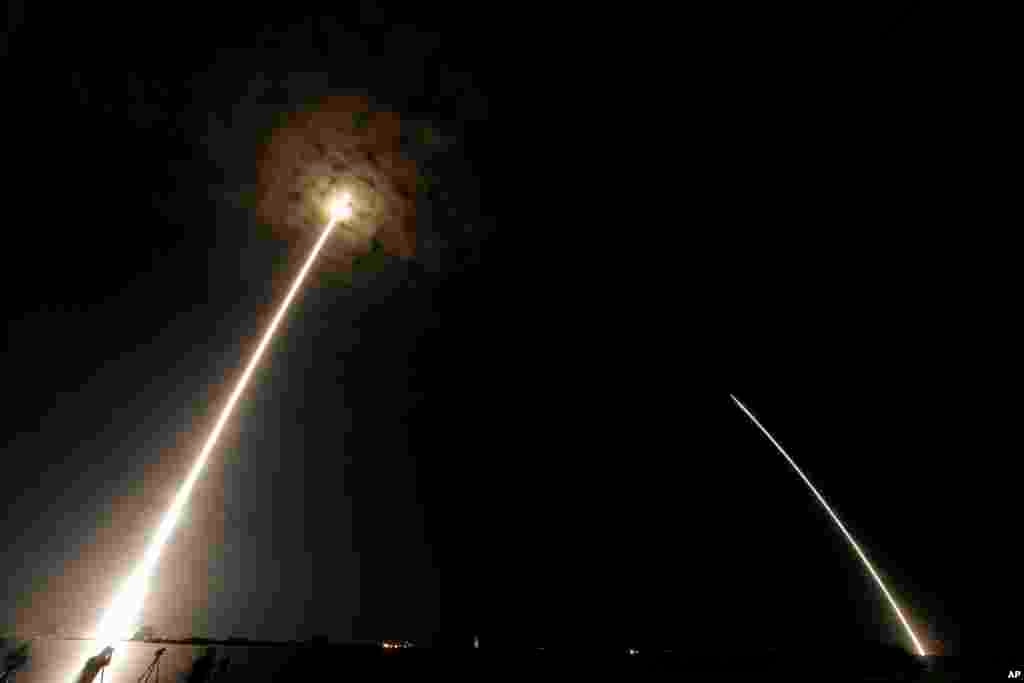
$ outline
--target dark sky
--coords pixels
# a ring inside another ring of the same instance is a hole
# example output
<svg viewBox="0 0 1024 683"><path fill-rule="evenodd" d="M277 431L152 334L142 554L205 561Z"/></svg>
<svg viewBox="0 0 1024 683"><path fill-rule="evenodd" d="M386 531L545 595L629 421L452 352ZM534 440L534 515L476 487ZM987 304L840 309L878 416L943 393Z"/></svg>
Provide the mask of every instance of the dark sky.
<svg viewBox="0 0 1024 683"><path fill-rule="evenodd" d="M300 298L163 558L146 616L162 630L285 639L325 632L338 639L404 636L424 642L458 642L476 632L526 640L662 638L699 649L865 639L906 643L877 590L799 479L727 397L734 392L763 420L835 507L916 620L957 652L959 622L943 600L953 571L945 567L954 526L944 440L942 286L929 271L925 183L909 164L920 123L897 97L923 68L928 18L908 2L905 11L800 19L820 28L809 35L777 16L768 35L753 17L727 17L674 52L654 44L635 72L614 58L554 49L566 36L538 27L544 58L518 40L493 39L500 17L399 16L383 10L317 23L168 19L149 33L150 17L69 16L49 29L27 17L5 46L20 65L7 111L11 210L7 217L3 449L6 489L4 621L90 625L122 571L128 571L195 454L218 406L297 257L291 246L262 239L250 211L233 200L252 183L258 134L277 114L325 93L362 93L410 121L429 122L451 141L427 160L446 192L423 198L419 256L351 289L313 287Z"/></svg>

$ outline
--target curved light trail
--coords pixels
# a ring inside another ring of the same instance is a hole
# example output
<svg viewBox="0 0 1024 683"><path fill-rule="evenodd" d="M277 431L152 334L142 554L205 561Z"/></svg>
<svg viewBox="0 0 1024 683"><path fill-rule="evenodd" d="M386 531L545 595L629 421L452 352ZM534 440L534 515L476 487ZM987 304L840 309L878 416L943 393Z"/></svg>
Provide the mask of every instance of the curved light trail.
<svg viewBox="0 0 1024 683"><path fill-rule="evenodd" d="M761 424L735 396L729 395L737 405L772 443L783 456L809 488L822 506L828 513L855 551L879 587L904 627L920 656L926 656L927 653L917 638L905 617L880 577L864 553L846 528L819 492L777 441Z"/></svg>

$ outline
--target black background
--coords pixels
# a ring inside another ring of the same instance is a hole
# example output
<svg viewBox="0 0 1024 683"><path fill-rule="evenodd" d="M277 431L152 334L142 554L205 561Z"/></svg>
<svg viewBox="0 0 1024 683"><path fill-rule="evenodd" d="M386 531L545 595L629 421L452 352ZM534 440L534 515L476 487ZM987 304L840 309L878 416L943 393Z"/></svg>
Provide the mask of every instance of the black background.
<svg viewBox="0 0 1024 683"><path fill-rule="evenodd" d="M238 94L255 74L330 73L328 89L364 92L409 118L428 120L458 142L433 162L452 198L426 198L422 234L446 246L352 294L320 289L307 295L242 428L241 457L268 465L238 467L227 501L244 576L221 570L235 597L211 599L211 627L279 638L325 631L341 639L408 633L424 642L467 645L474 634L493 640L623 642L647 636L700 649L874 639L907 644L876 589L798 478L728 398L733 392L757 414L831 501L919 625L957 653L959 626L947 603L958 502L939 425L948 420L950 380L958 365L948 312L960 289L938 223L951 199L937 178L946 152L932 105L943 97L935 85L953 50L939 33L940 18L917 2L851 12L693 11L669 22L654 16L548 16L541 8L405 11L365 7L320 23L251 16L65 13L55 20L12 8L7 153L9 204L6 226L5 480L18 483L2 527L16 565L6 594L35 596L91 533L108 492L130 490L140 473L138 451L154 453L190 425L190 407L237 359L272 291L260 274L280 262L283 246L254 240L252 223L211 190L247 183L246 109Z"/></svg>

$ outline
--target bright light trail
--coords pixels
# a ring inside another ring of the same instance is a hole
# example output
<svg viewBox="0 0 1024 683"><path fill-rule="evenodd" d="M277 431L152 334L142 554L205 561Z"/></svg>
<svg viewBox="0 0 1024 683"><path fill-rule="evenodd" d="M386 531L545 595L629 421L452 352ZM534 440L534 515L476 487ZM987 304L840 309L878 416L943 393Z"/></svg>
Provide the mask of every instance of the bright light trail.
<svg viewBox="0 0 1024 683"><path fill-rule="evenodd" d="M747 408L735 397L735 396L729 395L737 405L775 446L810 489L819 502L825 509L842 532L880 588L914 644L920 656L926 656L927 654L890 593L862 550L822 496L773 436L768 432Z"/></svg>
<svg viewBox="0 0 1024 683"><path fill-rule="evenodd" d="M168 539L185 504L239 398L293 299L334 227L340 221L352 214L347 197L331 206L331 217L269 326L225 406L188 476L176 495L170 508L159 527L141 562L119 591L97 628L97 645L103 647L131 638L144 603L149 581L163 547Z"/></svg>

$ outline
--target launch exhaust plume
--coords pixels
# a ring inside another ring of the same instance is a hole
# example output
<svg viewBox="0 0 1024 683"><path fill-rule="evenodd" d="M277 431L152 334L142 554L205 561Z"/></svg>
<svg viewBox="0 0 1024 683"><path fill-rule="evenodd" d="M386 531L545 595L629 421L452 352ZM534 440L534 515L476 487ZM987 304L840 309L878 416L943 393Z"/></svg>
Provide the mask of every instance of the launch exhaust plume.
<svg viewBox="0 0 1024 683"><path fill-rule="evenodd" d="M163 547L172 533L180 513L188 501L190 494L238 400L292 301L336 224L352 214L349 198L346 194L340 202L333 203L330 208L330 219L288 292L229 398L189 474L177 493L170 507L148 547L141 562L122 586L101 620L96 632L97 644L107 646L131 638L145 600L149 579L155 568Z"/></svg>
<svg viewBox="0 0 1024 683"><path fill-rule="evenodd" d="M908 634L920 656L926 656L927 654L894 599L878 574L850 533L819 492L777 441L742 403L735 396L729 395L735 403L773 444L809 488L822 506L828 513L854 550L879 587Z"/></svg>

